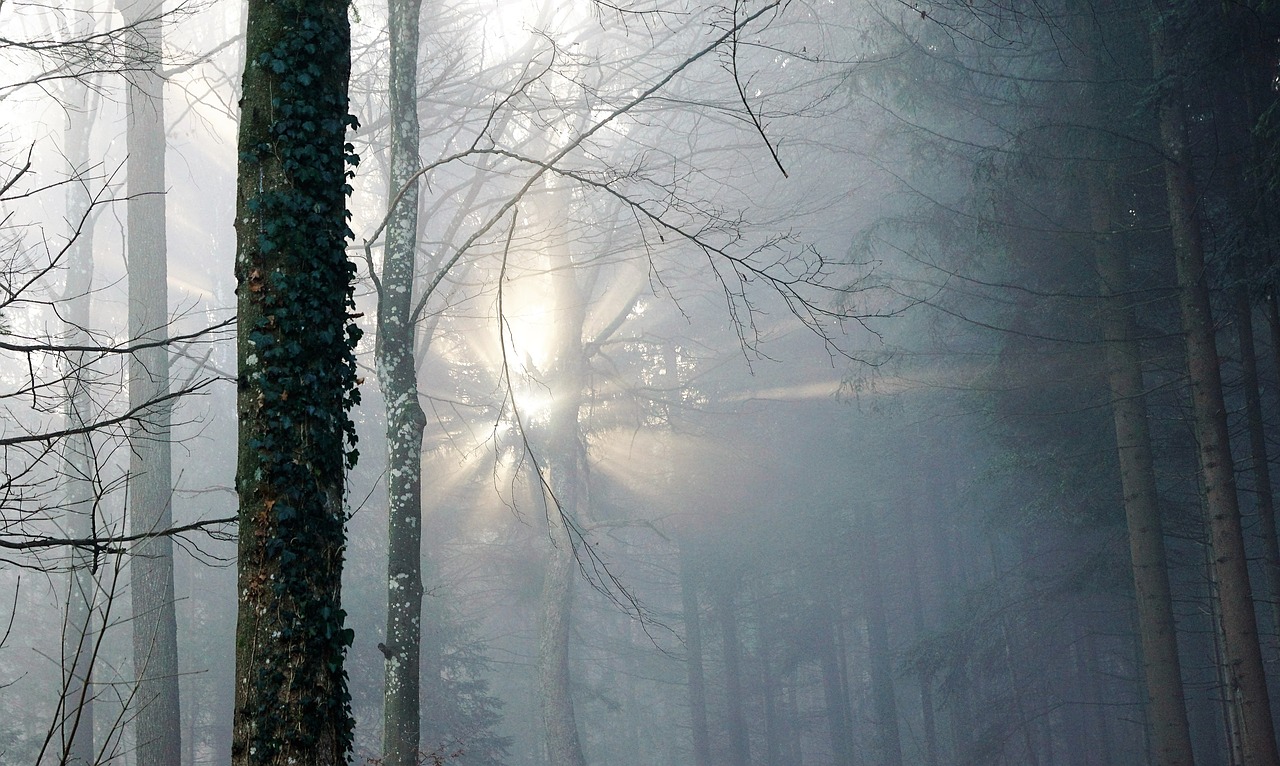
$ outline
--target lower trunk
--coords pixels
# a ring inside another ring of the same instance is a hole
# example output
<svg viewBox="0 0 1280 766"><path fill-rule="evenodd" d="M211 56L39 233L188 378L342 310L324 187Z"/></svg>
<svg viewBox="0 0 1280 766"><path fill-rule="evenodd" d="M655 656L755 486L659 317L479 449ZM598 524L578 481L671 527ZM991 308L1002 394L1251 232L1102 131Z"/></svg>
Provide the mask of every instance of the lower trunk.
<svg viewBox="0 0 1280 766"><path fill-rule="evenodd" d="M922 735L924 739L924 766L939 766L938 742L936 716L933 695L933 678L928 672L922 672L919 681ZM916 556L908 556L905 563L910 593L912 625L916 640L924 639L926 633L925 608ZM907 528L912 540L912 546L916 545L915 509L911 498L907 497L901 502Z"/></svg>
<svg viewBox="0 0 1280 766"><path fill-rule="evenodd" d="M1142 364L1133 309L1124 296L1128 293L1128 258L1107 233L1113 228L1111 215L1114 196L1110 182L1096 174L1089 179L1094 231L1099 233L1093 249L1104 305L1102 319L1113 417L1141 645L1146 718L1153 753L1161 766L1190 766L1194 763L1186 711L1162 524L1145 403Z"/></svg>
<svg viewBox="0 0 1280 766"><path fill-rule="evenodd" d="M781 750L782 726L778 708L778 681L775 673L772 648L774 644L772 636L778 635L772 628L772 623L765 599L758 597L755 621L758 639L757 655L760 671L761 694L763 699L764 724L765 762L766 766L779 766L781 762Z"/></svg>
<svg viewBox="0 0 1280 766"><path fill-rule="evenodd" d="M749 735L746 722L741 677L741 646L739 641L735 600L732 590L724 583L717 587L716 610L720 622L723 644L727 714L727 728L730 762L736 766L750 766Z"/></svg>
<svg viewBox="0 0 1280 766"><path fill-rule="evenodd" d="M819 659L823 681L824 698L834 764L838 766L852 766L854 759L852 735L848 725L848 701L841 683L834 624L831 618L832 614L828 606L827 614L821 615L822 623L815 628L819 631Z"/></svg>
<svg viewBox="0 0 1280 766"><path fill-rule="evenodd" d="M387 612L385 643L381 645L385 658L384 713L384 763L388 766L417 766L420 753L420 661L422 649L422 617L423 583L421 567L421 447L425 419L418 403L416 386L409 381L398 394L391 391L387 430L388 448L388 511ZM413 365L406 364L408 374L413 374Z"/></svg>
<svg viewBox="0 0 1280 766"><path fill-rule="evenodd" d="M885 766L902 766L902 756L896 697L892 675L892 658L880 571L878 544L873 530L865 533L860 559L860 582L863 591L867 622L870 675L877 720L875 726L879 748L876 762Z"/></svg>
<svg viewBox="0 0 1280 766"><path fill-rule="evenodd" d="M1277 525L1264 426L1253 324L1253 312L1248 290L1246 269L1240 259L1236 257L1233 261L1233 301L1242 376L1241 385L1244 394L1246 425L1249 437L1250 464L1257 507L1258 535L1262 543L1262 565L1270 603L1270 617L1273 633L1280 636L1280 540L1277 536Z"/></svg>
<svg viewBox="0 0 1280 766"><path fill-rule="evenodd" d="M63 697L60 713L61 739L59 743L63 761L70 766L86 766L95 762L93 727L93 702L92 671L94 664L96 645L92 617L96 583L91 571L92 564L91 557L78 551L72 553L73 568L70 574L63 651ZM92 533L86 534L69 526L68 531L73 537L87 537Z"/></svg>
<svg viewBox="0 0 1280 766"><path fill-rule="evenodd" d="M552 548L543 582L542 607L539 631L538 671L541 689L542 715L548 763L554 766L585 766L585 759L580 745L571 693L569 659L569 642L576 558L571 534L560 514L553 508L549 513Z"/></svg>
<svg viewBox="0 0 1280 766"><path fill-rule="evenodd" d="M698 583L692 555L682 548L680 561L681 591L685 637L690 716L695 766L711 766L710 744L707 719L701 628L701 611L698 599Z"/></svg>

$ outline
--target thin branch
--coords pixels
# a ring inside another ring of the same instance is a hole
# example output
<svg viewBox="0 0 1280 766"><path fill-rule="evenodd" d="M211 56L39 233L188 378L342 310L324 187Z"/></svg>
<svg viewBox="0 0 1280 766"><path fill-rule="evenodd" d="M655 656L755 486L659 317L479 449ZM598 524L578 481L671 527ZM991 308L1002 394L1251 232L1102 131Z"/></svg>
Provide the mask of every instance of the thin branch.
<svg viewBox="0 0 1280 766"><path fill-rule="evenodd" d="M204 520L156 531L104 537L76 538L64 538L48 536L33 536L28 539L17 541L0 537L0 548L8 550L32 550L66 546L69 547L90 549L96 552L124 552L124 548L120 547L127 543L149 539L178 536L193 531L203 531L210 527L238 523L238 516Z"/></svg>

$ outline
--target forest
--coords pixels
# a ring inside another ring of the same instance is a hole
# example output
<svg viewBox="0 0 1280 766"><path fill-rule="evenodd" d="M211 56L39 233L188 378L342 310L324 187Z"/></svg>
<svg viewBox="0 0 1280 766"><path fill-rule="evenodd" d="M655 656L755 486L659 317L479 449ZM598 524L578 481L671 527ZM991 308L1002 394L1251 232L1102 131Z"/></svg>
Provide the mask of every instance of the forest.
<svg viewBox="0 0 1280 766"><path fill-rule="evenodd" d="M1280 537L1270 468L1280 456L1280 10L1271 0L369 0L0 0L0 765L281 766L1280 766Z"/></svg>

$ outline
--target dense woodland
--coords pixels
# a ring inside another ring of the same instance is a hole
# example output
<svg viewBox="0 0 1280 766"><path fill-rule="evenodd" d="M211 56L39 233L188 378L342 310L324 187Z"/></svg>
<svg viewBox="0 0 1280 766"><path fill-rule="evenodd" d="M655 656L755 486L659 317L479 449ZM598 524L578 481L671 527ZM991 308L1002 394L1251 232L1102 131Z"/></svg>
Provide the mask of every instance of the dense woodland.
<svg viewBox="0 0 1280 766"><path fill-rule="evenodd" d="M1280 442L1280 11L1268 0L919 0L560 0L120 0L0 1L0 764L610 766L1279 766L1280 549L1272 475Z"/></svg>

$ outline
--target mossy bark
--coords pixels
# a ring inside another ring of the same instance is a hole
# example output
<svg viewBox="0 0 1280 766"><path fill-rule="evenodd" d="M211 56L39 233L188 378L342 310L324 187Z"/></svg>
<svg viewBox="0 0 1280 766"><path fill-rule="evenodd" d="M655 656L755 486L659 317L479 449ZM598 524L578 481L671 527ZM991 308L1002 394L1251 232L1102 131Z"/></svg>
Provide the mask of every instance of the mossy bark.
<svg viewBox="0 0 1280 766"><path fill-rule="evenodd" d="M347 88L350 64L350 31L345 0L249 0L241 111L237 201L238 387L239 441L236 482L240 500L238 610L232 761L236 766L334 765L348 762L352 728L343 657L352 637L339 602L344 539L344 477L355 458L353 426L346 412L358 401L353 351L360 334L350 323L352 265L345 256L347 165L356 161L345 138L348 125Z"/></svg>

